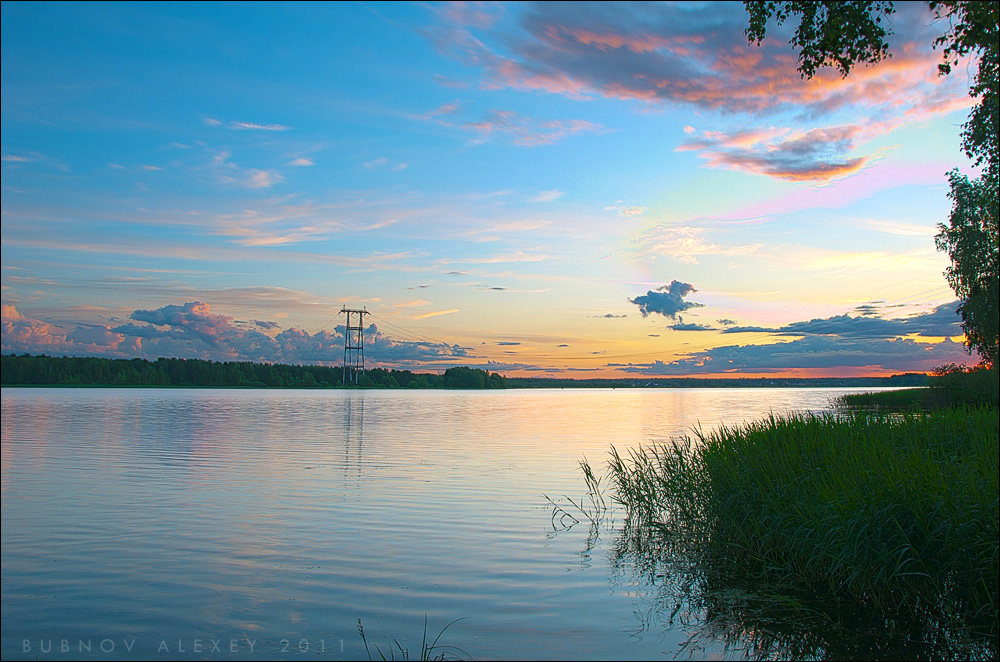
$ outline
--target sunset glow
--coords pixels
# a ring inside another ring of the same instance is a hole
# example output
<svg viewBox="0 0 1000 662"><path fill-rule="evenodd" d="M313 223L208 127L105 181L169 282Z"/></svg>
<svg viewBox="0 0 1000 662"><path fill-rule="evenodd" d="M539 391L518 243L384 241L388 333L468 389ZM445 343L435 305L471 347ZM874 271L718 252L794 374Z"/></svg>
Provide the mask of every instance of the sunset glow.
<svg viewBox="0 0 1000 662"><path fill-rule="evenodd" d="M435 372L460 364L516 376L596 377L889 375L967 361L954 295L942 275L949 262L932 238L950 211L946 171L974 173L959 144L969 107L969 67L939 77L933 40L942 30L924 4L899 3L889 23L891 59L842 77L832 69L802 81L786 28L775 28L760 47L747 43L743 3L562 3L46 4L11 2L2 5L2 353L155 358L159 356L339 365L343 357L344 306L369 310L366 352L370 365Z"/></svg>

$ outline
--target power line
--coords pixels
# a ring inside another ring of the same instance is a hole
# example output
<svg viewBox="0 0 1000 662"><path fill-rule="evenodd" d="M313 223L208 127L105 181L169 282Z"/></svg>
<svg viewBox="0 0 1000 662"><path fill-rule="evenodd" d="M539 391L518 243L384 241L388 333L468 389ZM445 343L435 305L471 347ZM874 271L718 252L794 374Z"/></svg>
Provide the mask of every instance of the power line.
<svg viewBox="0 0 1000 662"><path fill-rule="evenodd" d="M397 325L379 316L369 313L374 319L391 328L400 333L406 334L416 339L435 344L449 346L452 344L447 342L425 336Z"/></svg>

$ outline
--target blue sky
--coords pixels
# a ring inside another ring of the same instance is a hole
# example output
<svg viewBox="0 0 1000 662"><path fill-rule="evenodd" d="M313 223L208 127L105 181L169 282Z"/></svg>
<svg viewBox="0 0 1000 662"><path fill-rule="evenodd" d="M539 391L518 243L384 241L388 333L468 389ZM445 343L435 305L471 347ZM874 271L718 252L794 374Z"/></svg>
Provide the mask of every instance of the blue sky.
<svg viewBox="0 0 1000 662"><path fill-rule="evenodd" d="M3 3L2 7L2 352L339 363L343 355L343 306L367 309L369 363L425 371L466 364L510 374L569 376L774 374L819 375L891 374L969 360L933 236L950 211L945 173L955 167L972 172L958 145L969 107L967 66L940 78L932 42L945 29L921 3L900 3L890 22L892 59L841 76L831 70L801 81L785 28L774 27L759 48L745 40L746 15L740 3L79 3Z"/></svg>

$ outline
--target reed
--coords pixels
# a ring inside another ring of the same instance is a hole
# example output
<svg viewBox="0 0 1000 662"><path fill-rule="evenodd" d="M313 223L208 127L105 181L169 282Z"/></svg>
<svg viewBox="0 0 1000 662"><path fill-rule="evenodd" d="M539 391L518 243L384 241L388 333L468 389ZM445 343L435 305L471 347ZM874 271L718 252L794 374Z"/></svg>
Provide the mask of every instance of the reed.
<svg viewBox="0 0 1000 662"><path fill-rule="evenodd" d="M811 587L845 605L894 614L924 614L954 622L992 622L995 637L998 587L998 414L995 408L944 409L931 415L846 413L839 415L775 417L737 427L724 427L668 443L640 448L623 457L613 448L609 465L614 498L624 506L630 527L671 532L671 541L687 540L685 553L696 554L703 568Z"/></svg>
<svg viewBox="0 0 1000 662"><path fill-rule="evenodd" d="M427 619L426 614L418 660L423 662L453 660L471 660L472 658L466 651L456 646L437 644L441 637L450 626L464 618L455 619L446 625L431 642L428 642ZM409 649L402 646L398 640L393 639L392 644L387 647L388 657L376 643L375 648L379 660L397 660L396 654L400 655L398 660L407 661L411 659ZM375 660L369 647L362 620L358 618L357 629L362 640L369 660Z"/></svg>
<svg viewBox="0 0 1000 662"><path fill-rule="evenodd" d="M835 398L835 405L843 409L863 411L928 411L942 408L948 405L947 397L940 389L923 387L888 391L855 393L842 395Z"/></svg>

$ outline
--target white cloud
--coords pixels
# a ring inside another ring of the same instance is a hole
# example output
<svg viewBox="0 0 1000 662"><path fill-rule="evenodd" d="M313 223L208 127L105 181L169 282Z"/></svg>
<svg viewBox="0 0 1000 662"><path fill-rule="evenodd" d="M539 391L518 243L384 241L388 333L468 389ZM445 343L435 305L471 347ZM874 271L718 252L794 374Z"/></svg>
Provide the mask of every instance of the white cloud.
<svg viewBox="0 0 1000 662"><path fill-rule="evenodd" d="M617 211L620 216L633 216L642 215L647 209L647 207L625 205L620 201L615 205L608 206L603 209L610 211Z"/></svg>
<svg viewBox="0 0 1000 662"><path fill-rule="evenodd" d="M531 202L549 202L557 200L564 196L566 192L556 189L550 190L540 191L528 200Z"/></svg>
<svg viewBox="0 0 1000 662"><path fill-rule="evenodd" d="M230 128L246 130L282 131L286 131L291 129L291 127L284 125L275 123L269 124L261 124L250 122L238 122L234 121L229 124Z"/></svg>
<svg viewBox="0 0 1000 662"><path fill-rule="evenodd" d="M640 246L639 250L643 255L669 257L685 263L697 263L698 256L709 255L741 255L755 252L763 246L759 243L725 247L712 243L706 239L705 229L691 226L657 226L645 232L639 242Z"/></svg>
<svg viewBox="0 0 1000 662"><path fill-rule="evenodd" d="M394 163L389 159L385 157L376 157L378 158L363 162L363 166L367 169L371 170L387 168L396 171L404 170L409 167L409 164L404 162L398 162Z"/></svg>

